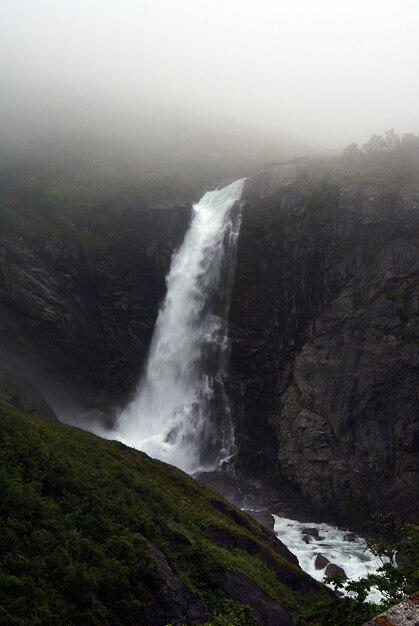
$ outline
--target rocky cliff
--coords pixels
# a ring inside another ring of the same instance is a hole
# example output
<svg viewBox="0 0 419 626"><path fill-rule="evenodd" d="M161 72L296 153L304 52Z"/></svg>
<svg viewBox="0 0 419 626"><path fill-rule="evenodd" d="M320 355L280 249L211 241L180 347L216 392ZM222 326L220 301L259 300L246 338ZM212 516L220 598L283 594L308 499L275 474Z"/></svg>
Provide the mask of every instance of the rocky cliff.
<svg viewBox="0 0 419 626"><path fill-rule="evenodd" d="M354 172L342 159L282 163L249 178L244 192L243 213L229 323L232 349L229 389L234 401L238 450L236 471L261 478L302 506L303 511L336 520L365 520L374 509L391 509L409 518L417 509L418 480L419 350L419 187L416 178L402 176L393 168ZM190 219L190 205L175 197L152 203L122 197L113 205L96 205L89 218L45 211L45 203L8 195L10 200L2 205L0 239L0 343L2 364L36 383L57 411L65 390L85 408L97 408L110 424L113 406L125 401L135 386L146 356L173 250L180 244Z"/></svg>
<svg viewBox="0 0 419 626"><path fill-rule="evenodd" d="M0 341L2 362L37 384L60 410L63 398L69 397L73 406L76 399L82 407L109 413L110 408L133 392L148 350L159 304L165 293L165 277L169 268L172 253L182 240L190 218L190 205L173 200L168 204L130 203L122 208L97 206L97 218L86 225L76 220L70 221L64 213L58 221L48 213L40 216L40 222L34 220L38 207L24 207L2 208L2 217L7 226L0 231Z"/></svg>
<svg viewBox="0 0 419 626"><path fill-rule="evenodd" d="M247 180L235 286L232 302L232 383L238 408L239 467L270 477L279 490L287 486L304 511L342 520L363 520L376 510L392 510L407 516L414 516L418 506L419 323L419 185L396 183L392 189L372 181L346 180L338 164L326 167L308 163L282 165Z"/></svg>

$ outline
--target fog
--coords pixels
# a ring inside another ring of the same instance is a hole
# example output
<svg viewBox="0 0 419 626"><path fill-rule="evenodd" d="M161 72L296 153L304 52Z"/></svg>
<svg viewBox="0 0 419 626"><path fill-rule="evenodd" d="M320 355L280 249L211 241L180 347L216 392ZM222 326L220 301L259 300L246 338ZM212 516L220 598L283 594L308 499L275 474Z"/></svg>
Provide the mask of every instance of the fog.
<svg viewBox="0 0 419 626"><path fill-rule="evenodd" d="M27 139L47 130L97 134L127 141L165 146L181 137L207 135L217 138L241 138L299 146L298 150L321 149L339 150L352 141L363 143L372 135L394 127L398 133L419 132L419 91L418 70L419 48L419 1L411 0L215 0L8 0L0 1L0 77L3 96L0 123L3 138L19 137Z"/></svg>

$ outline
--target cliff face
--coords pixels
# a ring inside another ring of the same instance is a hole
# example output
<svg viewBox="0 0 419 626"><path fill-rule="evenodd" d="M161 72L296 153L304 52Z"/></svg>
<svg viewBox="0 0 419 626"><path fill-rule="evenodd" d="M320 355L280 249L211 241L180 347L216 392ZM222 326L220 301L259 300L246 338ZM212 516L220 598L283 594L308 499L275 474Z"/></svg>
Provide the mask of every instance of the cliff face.
<svg viewBox="0 0 419 626"><path fill-rule="evenodd" d="M78 395L82 405L107 410L113 404L125 398L134 388L147 353L159 304L165 293L165 280L173 250L181 243L190 218L190 205L132 207L121 215L117 211L105 213L104 218L91 225L87 233L81 232L77 223L62 233L47 218L41 231L23 219L20 212L11 213L9 222L12 226L9 231L0 233L0 333L1 361L36 383L48 393L51 388L63 387Z"/></svg>
<svg viewBox="0 0 419 626"><path fill-rule="evenodd" d="M272 477L279 489L289 486L306 511L327 513L334 519L365 519L374 510L396 510L403 515L414 515L418 505L419 325L419 186L403 186L391 193L374 183L351 183L336 186L333 177L319 179L319 171L312 166L280 166L248 180L246 192L232 312L232 382L239 411L238 435L240 440L239 467Z"/></svg>
<svg viewBox="0 0 419 626"><path fill-rule="evenodd" d="M419 353L419 185L404 181L375 181L363 175L345 176L343 164L333 160L328 166L307 162L282 164L249 178L244 193L243 213L230 315L231 367L229 386L234 402L239 453L236 464L238 471L267 480L302 504L303 511L336 519L366 519L372 510L389 509L409 517L417 510L418 477ZM61 384L80 396L81 405L100 409L111 420L110 407L125 401L134 388L145 360L173 251L182 240L190 218L190 206L174 199L153 206L120 201L125 209L105 210L83 225L67 220L64 231L49 217L37 228L21 207L2 206L0 240L0 350L2 363L37 384L49 401Z"/></svg>

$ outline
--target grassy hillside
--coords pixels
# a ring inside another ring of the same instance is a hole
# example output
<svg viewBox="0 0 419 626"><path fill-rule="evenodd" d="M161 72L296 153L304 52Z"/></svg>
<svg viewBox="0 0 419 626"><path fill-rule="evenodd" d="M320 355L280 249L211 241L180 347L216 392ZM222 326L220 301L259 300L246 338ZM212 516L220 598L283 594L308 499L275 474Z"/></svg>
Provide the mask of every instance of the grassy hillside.
<svg viewBox="0 0 419 626"><path fill-rule="evenodd" d="M287 551L272 535L253 520L180 471L116 442L108 442L83 431L20 412L0 401L0 624L5 626L90 624L119 625L181 623L170 619L175 586L186 604L200 604L211 624L253 624L253 613L239 601L231 583L235 576L252 589L250 601L258 611L255 593L265 602L279 603L294 620L301 609L326 592L283 557ZM187 608L183 607L185 623L193 623Z"/></svg>

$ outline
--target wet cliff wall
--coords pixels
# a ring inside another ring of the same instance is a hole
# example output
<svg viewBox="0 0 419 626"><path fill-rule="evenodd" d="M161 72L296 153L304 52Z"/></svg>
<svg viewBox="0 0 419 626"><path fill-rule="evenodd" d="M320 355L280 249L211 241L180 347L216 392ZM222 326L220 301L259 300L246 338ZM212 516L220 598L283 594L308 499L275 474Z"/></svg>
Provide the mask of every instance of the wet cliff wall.
<svg viewBox="0 0 419 626"><path fill-rule="evenodd" d="M231 363L228 387L233 397L238 447L236 471L262 479L300 504L305 512L343 521L364 520L375 510L393 510L408 518L418 507L419 319L419 182L389 169L379 176L360 170L353 173L341 159L281 163L249 178L244 191L242 221L230 315ZM49 209L43 197L23 196L16 191L3 198L0 213L0 363L35 383L54 407L66 395L88 410L93 408L108 425L112 423L114 406L125 402L135 387L145 360L173 251L180 245L190 220L191 205L176 196L148 202L124 195L79 213Z"/></svg>
<svg viewBox="0 0 419 626"><path fill-rule="evenodd" d="M69 222L64 213L57 221L47 213L39 223L32 218L37 209L33 207L29 218L23 209L16 207L1 210L5 226L0 233L0 351L2 363L37 384L54 403L67 396L70 403L76 400L84 408L98 410L111 419L112 406L125 400L135 387L148 350L159 305L165 293L165 280L173 251L181 242L190 220L191 206L174 200L170 203L149 205L145 203L123 204L122 209L97 206L97 218L86 224L76 220Z"/></svg>
<svg viewBox="0 0 419 626"><path fill-rule="evenodd" d="M238 410L239 468L266 477L282 491L287 487L305 511L328 513L332 519L365 519L375 510L390 510L413 517L418 506L419 322L419 185L400 180L390 186L367 180L347 179L341 165L293 164L282 164L247 180L231 318L232 354L231 381Z"/></svg>

